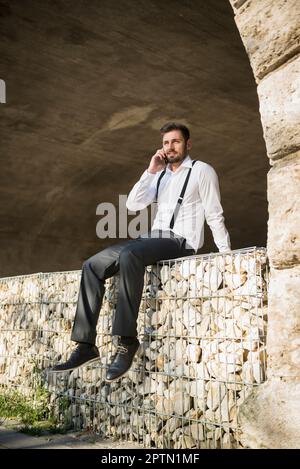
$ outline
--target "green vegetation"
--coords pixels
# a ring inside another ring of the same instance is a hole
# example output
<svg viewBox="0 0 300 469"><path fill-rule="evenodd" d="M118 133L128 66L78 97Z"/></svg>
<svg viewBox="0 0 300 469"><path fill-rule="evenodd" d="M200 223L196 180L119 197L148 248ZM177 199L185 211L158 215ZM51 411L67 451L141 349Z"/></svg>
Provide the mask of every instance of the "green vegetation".
<svg viewBox="0 0 300 469"><path fill-rule="evenodd" d="M26 397L16 390L11 390L3 389L0 393L0 418L10 419L14 419L19 422L18 429L23 432L33 435L39 435L51 433L65 433L70 427L68 419L63 419L64 423L62 424L58 422L50 408L49 403L49 393L43 386L36 386L34 397ZM59 409L59 413L66 413L70 401L65 397L60 397L57 402Z"/></svg>
<svg viewBox="0 0 300 469"><path fill-rule="evenodd" d="M39 402L33 402L28 398L24 396L15 390L11 391L4 390L0 395L0 416L6 418L15 418L19 420L26 425L31 425L37 421L41 420L45 418L45 410L47 410L43 408L43 399Z"/></svg>

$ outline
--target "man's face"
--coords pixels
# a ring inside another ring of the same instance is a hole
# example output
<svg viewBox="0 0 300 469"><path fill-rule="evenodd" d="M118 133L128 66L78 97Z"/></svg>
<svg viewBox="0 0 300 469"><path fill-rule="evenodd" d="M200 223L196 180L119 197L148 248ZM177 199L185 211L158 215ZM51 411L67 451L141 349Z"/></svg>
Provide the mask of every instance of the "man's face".
<svg viewBox="0 0 300 469"><path fill-rule="evenodd" d="M168 163L177 163L183 161L186 156L187 156L187 152L189 148L189 140L186 142L180 130L174 130L169 132L168 132L163 135L163 149L167 157Z"/></svg>

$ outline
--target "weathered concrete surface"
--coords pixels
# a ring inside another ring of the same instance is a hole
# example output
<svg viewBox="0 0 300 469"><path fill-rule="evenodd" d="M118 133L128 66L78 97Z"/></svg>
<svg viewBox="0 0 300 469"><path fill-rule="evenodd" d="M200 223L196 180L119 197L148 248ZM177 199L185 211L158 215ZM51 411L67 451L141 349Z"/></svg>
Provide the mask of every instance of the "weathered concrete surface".
<svg viewBox="0 0 300 469"><path fill-rule="evenodd" d="M112 449L141 449L141 446L133 442L117 441L102 438L99 436L90 432L69 432L65 434L50 434L37 437L38 436L31 436L20 432L16 429L21 426L16 423L10 423L9 421L5 421L0 427L0 449L83 449L107 450Z"/></svg>
<svg viewBox="0 0 300 469"><path fill-rule="evenodd" d="M239 9L247 0L229 0L234 10L235 11Z"/></svg>
<svg viewBox="0 0 300 469"><path fill-rule="evenodd" d="M237 11L236 22L251 63L252 68L257 81L261 80L265 75L278 67L288 59L300 52L300 4L299 0L251 0L238 4L241 8ZM232 5L236 8L238 5Z"/></svg>
<svg viewBox="0 0 300 469"><path fill-rule="evenodd" d="M268 167L259 114L256 89L249 61L234 21L234 14L229 2L216 0L201 2L170 0L109 1L31 0L27 2L0 0L0 42L1 77L7 84L7 103L0 107L1 162L0 183L1 250L0 259L0 275L81 268L82 261L113 240L103 241L96 237L96 206L103 201L118 202L118 194L126 194L145 168L154 150L160 147L159 127L167 120L182 120L190 125L194 144L191 156L213 164L219 175L226 223L231 235L233 248L265 244L267 223L266 178ZM216 250L209 231L204 251Z"/></svg>
<svg viewBox="0 0 300 469"><path fill-rule="evenodd" d="M252 448L300 448L300 371L299 334L300 328L299 313L300 305L299 224L299 160L300 138L299 128L300 118L300 59L299 55L300 33L300 3L295 0L263 0L259 2L250 0L235 10L237 24L251 63L257 82L261 116L268 155L272 161L273 167L268 174L268 194L270 218L268 224L268 251L272 267L271 271L269 291L269 314L267 344L268 361L267 382L255 390L242 406L239 417L242 433L242 443Z"/></svg>
<svg viewBox="0 0 300 469"><path fill-rule="evenodd" d="M288 62L262 80L258 86L258 92L260 104L260 110L266 144L268 155L271 159L276 160L288 154L296 151L300 149L300 55L298 57Z"/></svg>
<svg viewBox="0 0 300 469"><path fill-rule="evenodd" d="M281 269L295 265L300 263L300 213L299 209L300 191L300 152L296 152L288 157L278 161L269 172L268 177L268 190L269 210L268 233L268 254L271 264L275 267Z"/></svg>
<svg viewBox="0 0 300 469"><path fill-rule="evenodd" d="M300 328L300 266L298 265L292 268L280 270L272 269L269 290L269 320L267 340L268 362L268 378L277 377L282 378L296 379L300 380L300 338L299 334Z"/></svg>
<svg viewBox="0 0 300 469"><path fill-rule="evenodd" d="M274 379L268 381L256 388L246 401L239 414L239 421L241 422L243 429L242 443L252 448L265 449L263 448L276 449L295 449L300 448L300 414L299 410L300 394L300 382L287 382L284 380Z"/></svg>

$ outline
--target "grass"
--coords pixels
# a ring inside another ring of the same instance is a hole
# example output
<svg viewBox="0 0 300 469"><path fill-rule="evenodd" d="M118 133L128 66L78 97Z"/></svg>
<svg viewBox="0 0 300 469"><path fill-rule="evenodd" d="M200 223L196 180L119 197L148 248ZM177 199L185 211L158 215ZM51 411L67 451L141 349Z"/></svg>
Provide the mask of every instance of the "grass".
<svg viewBox="0 0 300 469"><path fill-rule="evenodd" d="M49 398L48 391L41 386L38 386L35 391L34 398L26 397L16 390L3 390L0 394L0 418L9 419L16 419L20 424L17 429L24 433L36 436L45 435L45 434L64 433L69 429L67 424L62 425L58 423L51 413L49 406ZM66 398L62 398L62 402L59 404L63 411L67 407L67 403L63 400Z"/></svg>

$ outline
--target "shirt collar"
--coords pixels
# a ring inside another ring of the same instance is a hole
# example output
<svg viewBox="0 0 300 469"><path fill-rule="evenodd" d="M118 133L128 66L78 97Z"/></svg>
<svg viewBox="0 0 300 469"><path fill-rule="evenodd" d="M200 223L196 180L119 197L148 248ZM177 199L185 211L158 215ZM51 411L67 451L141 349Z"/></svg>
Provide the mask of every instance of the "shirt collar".
<svg viewBox="0 0 300 469"><path fill-rule="evenodd" d="M192 161L189 155L187 155L183 161L178 169L182 168L180 167L185 167L192 168ZM173 172L170 168L170 164L168 164L166 170L169 172L173 173Z"/></svg>

